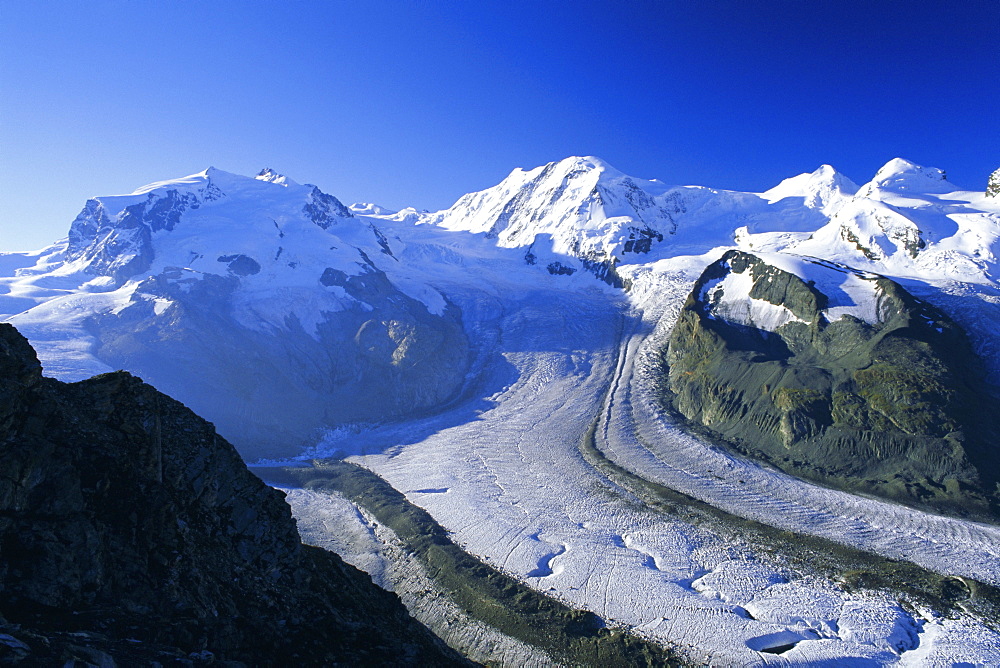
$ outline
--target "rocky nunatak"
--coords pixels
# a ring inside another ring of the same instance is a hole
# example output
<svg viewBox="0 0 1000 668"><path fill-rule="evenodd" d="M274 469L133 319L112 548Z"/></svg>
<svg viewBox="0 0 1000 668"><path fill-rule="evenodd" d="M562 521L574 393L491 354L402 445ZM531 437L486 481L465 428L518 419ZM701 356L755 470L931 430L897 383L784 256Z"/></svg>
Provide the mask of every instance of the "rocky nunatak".
<svg viewBox="0 0 1000 668"><path fill-rule="evenodd" d="M948 317L885 277L807 258L795 258L804 275L775 266L791 260L731 250L705 270L687 300L666 348L667 384L664 400L684 416L751 457L763 459L790 473L849 490L866 492L916 505L967 516L996 519L1000 470L1000 404L982 380L981 365L961 328ZM810 280L813 275L837 280Z"/></svg>
<svg viewBox="0 0 1000 668"><path fill-rule="evenodd" d="M73 660L100 666L238 661L253 665L460 665L464 662L409 616L397 597L374 586L368 577L329 552L302 544L284 497L251 474L235 451L208 422L127 372L116 372L69 385L45 377L30 344L10 325L0 323L0 615L0 662L58 666Z"/></svg>

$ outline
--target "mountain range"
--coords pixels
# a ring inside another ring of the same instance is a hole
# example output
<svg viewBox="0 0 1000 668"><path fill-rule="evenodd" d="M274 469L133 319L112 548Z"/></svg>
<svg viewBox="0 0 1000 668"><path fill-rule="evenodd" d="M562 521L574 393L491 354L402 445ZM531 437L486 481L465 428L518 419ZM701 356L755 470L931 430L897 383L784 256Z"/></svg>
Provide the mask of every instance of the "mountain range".
<svg viewBox="0 0 1000 668"><path fill-rule="evenodd" d="M952 188L940 171L893 159L861 188L828 166L790 179L761 194L698 187L674 187L626 176L597 158L570 158L531 170L515 170L498 186L462 197L451 208L436 213L390 212L376 205L345 206L335 197L266 169L252 179L212 168L188 177L151 184L128 195L90 199L71 225L67 239L41 251L0 256L0 314L28 335L50 372L70 381L117 368L131 369L212 419L245 453L283 443L305 444L324 426L383 419L441 405L461 393L474 354L460 308L442 286L458 281L474 283L476 272L500 273L517 283L536 280L539 273L575 279L562 284L581 286L580 276L592 275L614 286L628 287L646 271L707 266L707 255L726 247L818 257L917 283L916 291L934 292L941 303L961 298L968 323L993 318L999 211L996 198ZM974 334L982 351L997 350L991 337Z"/></svg>
<svg viewBox="0 0 1000 668"><path fill-rule="evenodd" d="M894 158L860 187L828 165L791 178L760 194L669 184L627 176L596 157L573 157L511 174L497 186L463 196L445 211L390 210L373 203L351 204L266 168L253 178L213 169L87 202L64 239L38 251L0 254L0 320L13 324L32 343L47 374L70 383L122 368L134 374L203 415L251 462L302 462L322 456L348 457L373 469L458 536L490 513L518 513L525 496L507 491L518 467L510 462L558 432L574 443L593 426L610 457L639 474L644 456L669 465L669 450L647 436L651 424L705 434L722 448L834 488L880 496L935 512L995 521L998 468L989 418L1000 386L1000 199L991 181L978 192L955 187L941 170ZM587 552L565 537L547 544L527 521L510 535L535 563L519 577L551 585L582 606L599 605L562 585L557 564ZM775 647L820 647L808 632L781 643L746 639L711 650L723 661ZM471 434L490 424L491 455L462 454L480 446ZM463 546L486 558L501 543L466 536ZM631 554L637 550L621 536L586 544ZM470 506L435 503L461 488ZM641 612L597 612L638 625ZM530 427L519 424L511 408L526 414L539 410ZM423 477L454 470L451 482L427 483ZM413 456L426 470L396 468ZM819 521L795 529L827 534ZM850 636L822 630L853 648Z"/></svg>

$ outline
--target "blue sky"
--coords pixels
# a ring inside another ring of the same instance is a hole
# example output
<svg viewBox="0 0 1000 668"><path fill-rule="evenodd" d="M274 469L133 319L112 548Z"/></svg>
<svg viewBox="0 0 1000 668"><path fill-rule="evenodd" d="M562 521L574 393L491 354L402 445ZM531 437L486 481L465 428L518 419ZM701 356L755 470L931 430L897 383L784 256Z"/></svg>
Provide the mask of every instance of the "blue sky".
<svg viewBox="0 0 1000 668"><path fill-rule="evenodd" d="M210 166L251 175L266 165L345 200L434 209L447 207L463 193L495 185L515 167L532 167L571 155L594 154L636 177L743 190L764 190L784 178L829 163L861 183L894 156L945 169L956 185L979 189L1000 162L1000 4L992 0L951 2L749 1L401 2L117 1L61 2L0 0L0 251L38 248L64 235L87 197L128 192L148 182L186 175Z"/></svg>

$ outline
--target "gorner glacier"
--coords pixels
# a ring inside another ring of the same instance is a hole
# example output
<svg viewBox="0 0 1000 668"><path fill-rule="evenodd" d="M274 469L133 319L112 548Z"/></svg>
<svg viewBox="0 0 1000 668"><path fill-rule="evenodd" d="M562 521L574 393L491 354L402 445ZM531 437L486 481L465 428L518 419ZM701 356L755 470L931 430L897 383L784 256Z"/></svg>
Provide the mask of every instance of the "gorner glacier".
<svg viewBox="0 0 1000 668"><path fill-rule="evenodd" d="M826 165L755 194L627 177L596 157L574 157L529 170L515 169L500 185L462 197L444 212L391 211L370 202L346 206L334 196L269 170L248 178L214 169L87 202L64 239L40 251L0 254L0 320L12 323L33 343L48 375L69 381L120 368L131 371L212 421L250 463L305 463L327 457L346 458L375 472L433 516L465 550L530 586L649 639L669 644L699 663L718 665L999 665L1000 634L975 605L942 606L903 594L907 583L858 585L826 560L807 557L828 544L941 573L973 603L977 593L1000 585L1000 527L820 486L743 457L688 427L662 403L664 350L684 302L702 271L732 249L756 256L810 284L829 282L830 266L840 267L842 301L828 305L824 318L878 322L878 306L866 291L866 277L885 275L965 328L989 384L1000 385L1000 287L996 278L1000 231L1000 198L953 186L942 171L895 158L861 187ZM348 501L335 495L288 489L289 499L307 541L337 547L387 587L407 588L393 573L391 546ZM756 303L736 274L709 288L727 317L773 330L797 317L780 306ZM698 512L666 512L629 485L635 481L678 494ZM478 658L516 664L487 651Z"/></svg>

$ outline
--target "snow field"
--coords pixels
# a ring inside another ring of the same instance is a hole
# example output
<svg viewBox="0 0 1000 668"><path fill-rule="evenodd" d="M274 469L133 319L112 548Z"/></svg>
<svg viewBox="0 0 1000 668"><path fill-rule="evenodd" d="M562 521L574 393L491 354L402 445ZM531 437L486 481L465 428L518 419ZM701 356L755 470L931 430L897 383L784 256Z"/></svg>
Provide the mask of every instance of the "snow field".
<svg viewBox="0 0 1000 668"><path fill-rule="evenodd" d="M659 410L655 394L656 354L697 273L731 246L774 252L767 260L803 267L796 253L934 285L957 281L976 285L984 314L995 313L995 266L1000 236L1000 201L953 189L936 171L895 159L860 189L828 167L786 181L762 195L631 179L592 158L573 158L529 171L517 170L498 187L465 196L450 210L433 214L359 207L371 215L316 224L301 209L313 190L271 173L256 181L214 170L102 200L110 216L167 188L205 198L172 232L156 231L151 273L179 283L227 270L217 257L244 254L260 265L259 273L241 276L233 307L245 315L243 325L281 331L289 315L313 332L322 313L341 309L347 294L317 282L327 267L355 275L377 265L400 290L439 313L449 301L460 307L476 352L463 397L439 414L392 425L359 426L332 432L307 455L344 454L375 471L435 517L465 549L539 590L642 634L687 648L696 662L715 665L950 665L957 661L1000 666L1000 635L969 618L945 619L928 610L907 611L885 593L849 593L820 576L791 572L780 559L723 527L696 525L652 511L588 464L579 451L580 440L599 417L595 445L618 466L737 515L803 534L820 536L940 571L1000 585L1000 529L932 515L811 485L722 452L671 423ZM64 263L64 243L36 253L0 254L0 317L17 324L36 347L48 374L74 381L109 369L95 355L94 336L84 325L95 314L117 313L129 300L151 298L150 317L169 315L169 303L136 293L140 274L123 283L81 273L81 262ZM455 624L457 640L505 665L545 664L543 658L459 617L393 546L393 539L340 497L288 490L306 540L346 552L441 628ZM549 276L546 263L574 248L622 258L617 270L634 281L629 303L582 270L571 276ZM865 294L866 281L838 274L843 299L831 305L831 320L845 311L877 319L877 295ZM645 252L623 252L629 236L646 225L665 238ZM787 314L767 309L746 317L775 327ZM525 265L528 250L539 257L537 265Z"/></svg>

